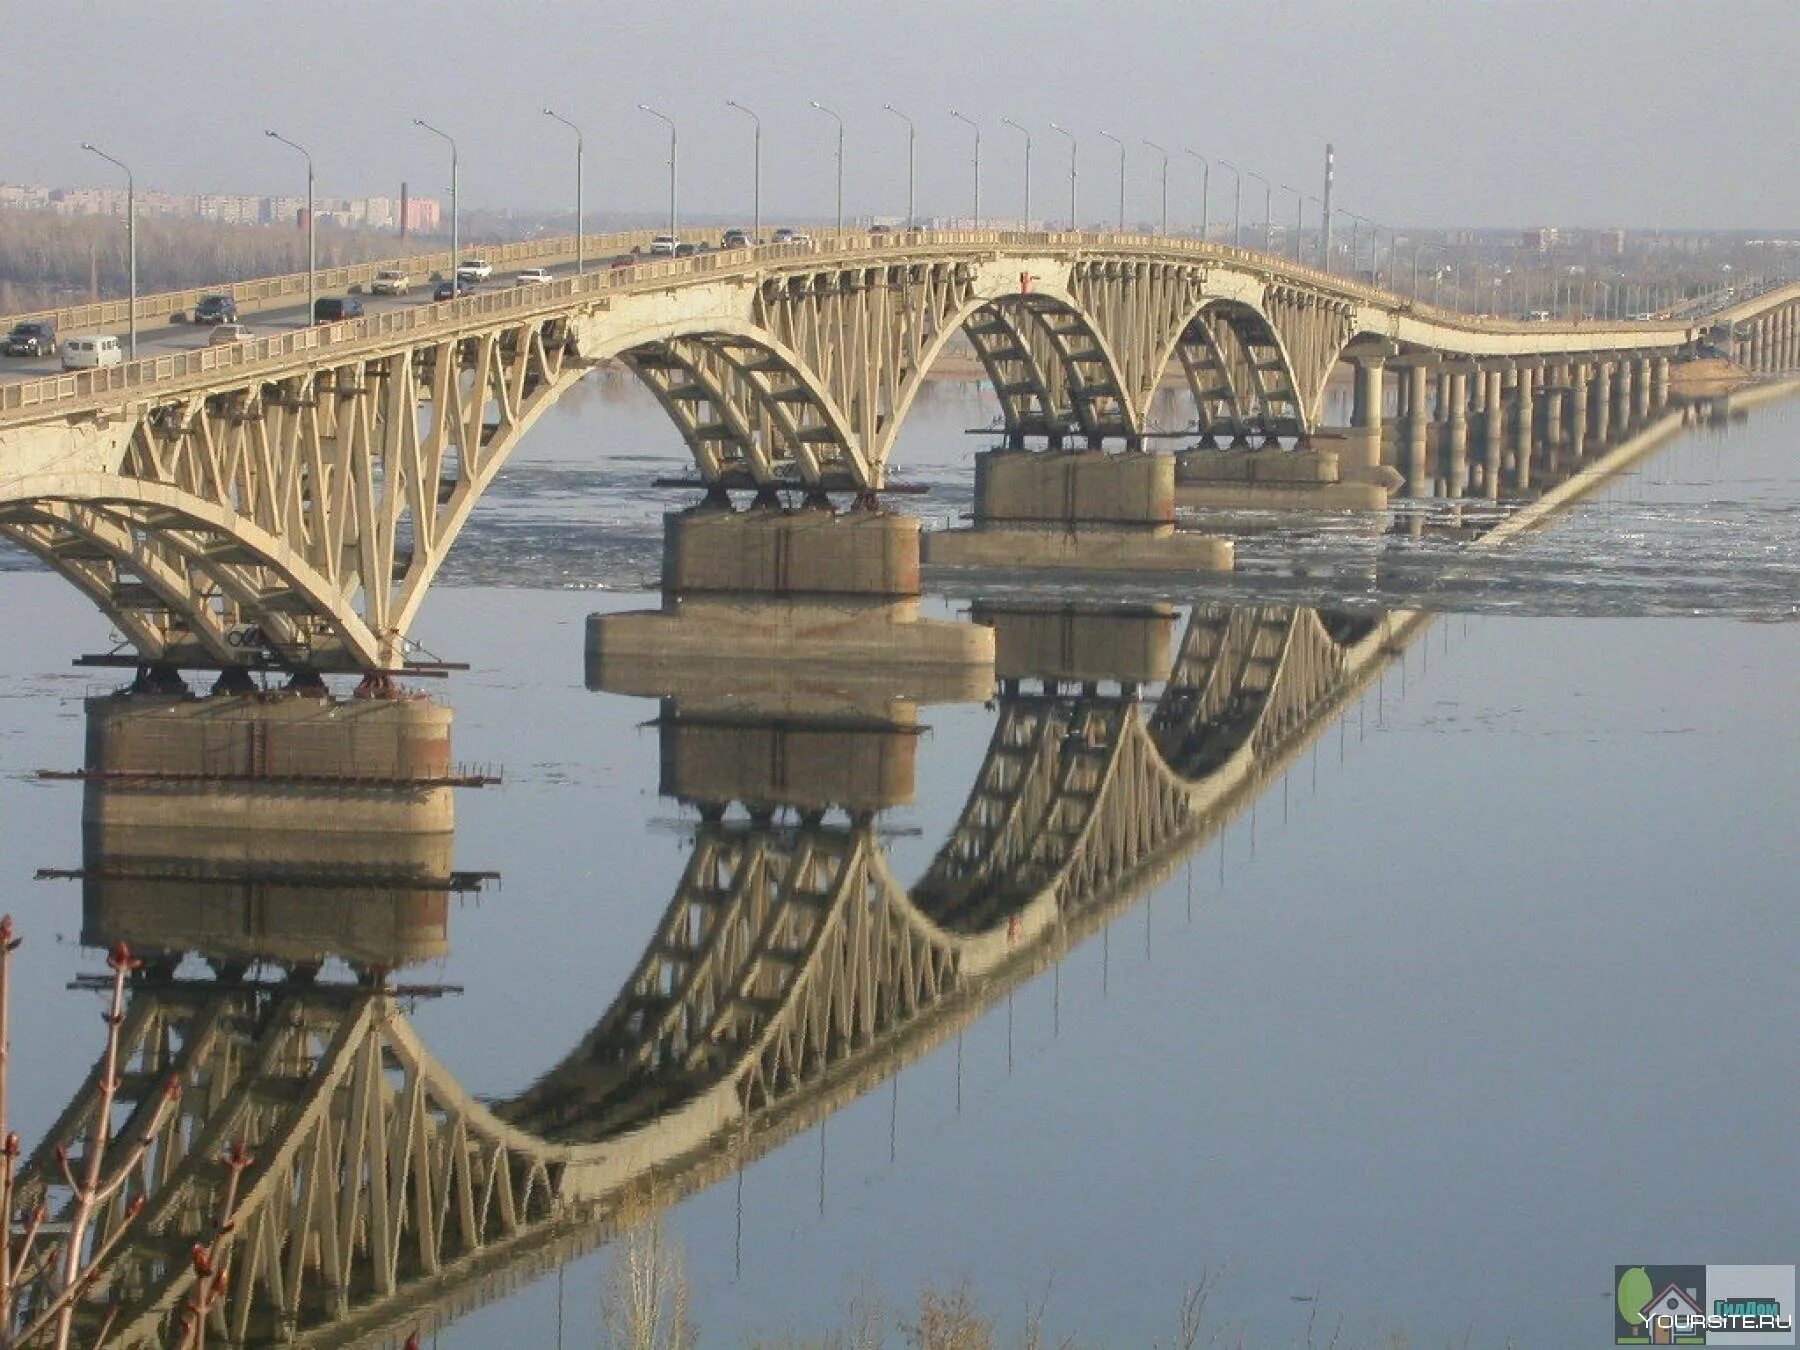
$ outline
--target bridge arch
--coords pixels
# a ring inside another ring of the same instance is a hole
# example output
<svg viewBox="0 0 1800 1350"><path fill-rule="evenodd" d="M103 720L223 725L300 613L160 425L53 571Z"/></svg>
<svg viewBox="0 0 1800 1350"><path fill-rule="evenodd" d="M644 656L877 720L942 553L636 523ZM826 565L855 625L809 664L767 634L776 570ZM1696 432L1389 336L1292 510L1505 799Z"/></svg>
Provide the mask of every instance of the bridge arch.
<svg viewBox="0 0 1800 1350"><path fill-rule="evenodd" d="M188 633L222 664L239 664L257 653L232 645L226 630L234 624L255 624L276 655L293 664L310 664L315 643L337 644L349 658L373 668L381 663L381 644L360 617L342 607L342 592L280 539L225 508L164 484L109 475L76 474L20 479L0 489L0 530L68 576L66 565L75 559L88 564L78 583L133 640L147 645L146 659L162 658ZM149 589L163 612L160 621L126 618L133 576Z"/></svg>

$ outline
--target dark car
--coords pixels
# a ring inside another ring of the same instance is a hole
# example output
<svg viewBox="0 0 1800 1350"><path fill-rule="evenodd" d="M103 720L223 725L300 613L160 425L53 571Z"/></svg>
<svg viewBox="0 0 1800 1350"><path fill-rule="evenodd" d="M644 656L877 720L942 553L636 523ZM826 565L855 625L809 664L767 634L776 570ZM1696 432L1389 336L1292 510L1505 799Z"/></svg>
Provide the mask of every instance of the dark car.
<svg viewBox="0 0 1800 1350"><path fill-rule="evenodd" d="M46 356L56 354L57 343L54 325L48 322L36 321L23 321L14 325L4 342L4 352L10 356Z"/></svg>
<svg viewBox="0 0 1800 1350"><path fill-rule="evenodd" d="M359 298L352 296L344 297L324 297L315 301L313 317L315 323L332 323L361 317L364 312L364 304Z"/></svg>
<svg viewBox="0 0 1800 1350"><path fill-rule="evenodd" d="M721 247L728 249L735 248L747 247L752 245L752 241L747 231L740 228L730 228L723 233Z"/></svg>
<svg viewBox="0 0 1800 1350"><path fill-rule="evenodd" d="M193 322L197 324L217 324L227 322L236 322L238 318L238 308L231 296L220 294L204 295L193 309Z"/></svg>
<svg viewBox="0 0 1800 1350"><path fill-rule="evenodd" d="M459 276L454 283L448 280L440 281L434 289L433 296L434 301L439 302L447 301L467 296L475 293L476 288L471 282Z"/></svg>

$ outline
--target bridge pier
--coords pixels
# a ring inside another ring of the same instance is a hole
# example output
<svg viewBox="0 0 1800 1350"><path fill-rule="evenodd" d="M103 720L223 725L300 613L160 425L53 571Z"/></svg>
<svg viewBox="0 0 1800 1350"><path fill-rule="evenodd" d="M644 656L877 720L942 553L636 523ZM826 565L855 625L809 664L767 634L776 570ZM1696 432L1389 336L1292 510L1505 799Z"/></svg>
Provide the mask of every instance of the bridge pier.
<svg viewBox="0 0 1800 1350"><path fill-rule="evenodd" d="M1176 610L1166 605L1118 606L978 602L972 609L972 621L992 627L996 638L995 676L1003 688L1027 679L1041 681L1047 687L1075 684L1091 691L1105 683L1115 683L1127 695L1142 686L1167 680L1172 662L1172 636Z"/></svg>
<svg viewBox="0 0 1800 1350"><path fill-rule="evenodd" d="M1484 385L1482 423L1483 452L1482 457L1482 487L1488 500L1498 500L1501 494L1502 462L1506 409L1505 383L1509 362L1489 362L1480 376Z"/></svg>
<svg viewBox="0 0 1800 1350"><path fill-rule="evenodd" d="M1534 447L1535 415L1534 389L1541 372L1541 365L1535 360L1515 362L1516 378L1513 432L1514 488L1521 493L1530 490Z"/></svg>
<svg viewBox="0 0 1800 1350"><path fill-rule="evenodd" d="M1350 431L1343 440L1340 452L1340 476L1348 481L1379 481L1379 470L1387 460L1384 449L1385 371L1387 360L1399 351L1393 344L1384 342L1356 352L1350 359L1352 366L1352 406Z"/></svg>
<svg viewBox="0 0 1800 1350"><path fill-rule="evenodd" d="M1224 509L1380 510L1388 504L1389 484L1385 481L1351 481L1344 479L1344 453L1358 454L1361 446L1347 450L1352 432L1342 429L1323 429L1313 432L1310 449L1283 450L1278 445L1224 450L1199 446L1176 452L1175 502L1181 508ZM1376 471L1384 479L1393 471L1378 467Z"/></svg>
<svg viewBox="0 0 1800 1350"><path fill-rule="evenodd" d="M1631 361L1632 401L1633 426L1640 426L1648 420L1652 404L1650 381L1651 365L1649 359L1640 357Z"/></svg>
<svg viewBox="0 0 1800 1350"><path fill-rule="evenodd" d="M1433 491L1434 477L1430 470L1428 443L1430 433L1428 383L1433 360L1409 357L1402 383L1405 394L1405 407L1401 419L1403 440L1400 466L1406 495L1413 497L1429 497Z"/></svg>
<svg viewBox="0 0 1800 1350"><path fill-rule="evenodd" d="M1613 362L1600 360L1594 364L1589 411L1589 419L1594 455L1603 454L1610 441L1611 410L1613 405Z"/></svg>
<svg viewBox="0 0 1800 1350"><path fill-rule="evenodd" d="M918 520L875 511L787 510L763 505L744 511L705 505L665 516L662 610L589 615L586 640L586 661L709 663L810 663L830 660L834 665L904 667L925 670L992 668L992 635L971 625L920 617L920 528Z"/></svg>
<svg viewBox="0 0 1800 1350"><path fill-rule="evenodd" d="M1629 433L1633 423L1632 381L1632 363L1628 357L1618 360L1613 368L1612 411L1612 423L1618 434L1622 436Z"/></svg>
<svg viewBox="0 0 1800 1350"><path fill-rule="evenodd" d="M1461 365L1449 365L1441 376L1444 392L1439 411L1443 419L1440 443L1440 471L1443 497L1462 498L1468 487L1468 403L1469 370Z"/></svg>
<svg viewBox="0 0 1800 1350"><path fill-rule="evenodd" d="M1542 441L1544 449L1544 463L1549 470L1556 472L1563 468L1563 453L1566 443L1564 412L1568 383L1568 364L1561 362L1544 372L1547 378L1542 391Z"/></svg>
<svg viewBox="0 0 1800 1350"><path fill-rule="evenodd" d="M1234 552L1229 541L1175 529L1175 456L1159 452L1106 453L1098 451L1028 452L993 450L977 455L974 528L934 532L925 537L923 559L928 564L1006 569L1084 569L1130 571L1230 571Z"/></svg>
<svg viewBox="0 0 1800 1350"><path fill-rule="evenodd" d="M334 699L301 695L223 695L200 699L181 696L130 694L87 699L84 822L88 826L312 832L360 835L451 831L455 822L451 788L463 780L450 766L450 708L420 699Z"/></svg>
<svg viewBox="0 0 1800 1350"><path fill-rule="evenodd" d="M1566 423L1568 458L1571 467L1579 467L1585 455L1589 409L1589 365L1582 361L1573 361L1569 367L1569 387L1566 414Z"/></svg>

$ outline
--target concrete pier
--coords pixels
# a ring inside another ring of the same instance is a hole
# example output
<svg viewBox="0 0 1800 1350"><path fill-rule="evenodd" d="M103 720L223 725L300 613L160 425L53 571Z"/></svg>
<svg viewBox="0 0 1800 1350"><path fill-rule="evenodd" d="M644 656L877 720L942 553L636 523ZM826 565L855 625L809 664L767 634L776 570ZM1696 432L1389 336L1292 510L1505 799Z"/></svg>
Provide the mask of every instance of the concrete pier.
<svg viewBox="0 0 1800 1350"><path fill-rule="evenodd" d="M1175 458L1168 453L992 450L977 455L975 524L973 529L935 532L926 537L923 558L930 564L998 568L1145 571L1229 571L1234 561L1230 542L1175 529Z"/></svg>
<svg viewBox="0 0 1800 1350"><path fill-rule="evenodd" d="M1049 684L1070 683L1089 686L1109 682L1128 688L1165 680L1171 667L1175 608L1164 605L1086 607L1078 604L1050 604L981 602L972 607L972 620L992 627L996 635L996 675L1002 682L1036 678Z"/></svg>
<svg viewBox="0 0 1800 1350"><path fill-rule="evenodd" d="M84 823L111 828L243 830L365 835L449 832L454 826L450 748L451 709L422 699L337 700L295 695L231 695L201 698L126 693L87 699Z"/></svg>
<svg viewBox="0 0 1800 1350"><path fill-rule="evenodd" d="M590 670L607 663L831 663L838 666L902 666L920 670L977 668L984 676L992 669L992 636L977 626L920 617L920 527L915 519L874 512L756 509L744 512L706 508L665 516L664 592L661 610L589 615L585 652Z"/></svg>
<svg viewBox="0 0 1800 1350"><path fill-rule="evenodd" d="M1175 502L1183 508L1340 510L1378 510L1386 507L1391 487L1399 485L1399 474L1377 465L1380 480L1346 481L1341 476L1343 454L1354 438L1354 430L1328 429L1313 433L1311 450L1284 450L1278 447L1227 450L1193 449L1176 452Z"/></svg>

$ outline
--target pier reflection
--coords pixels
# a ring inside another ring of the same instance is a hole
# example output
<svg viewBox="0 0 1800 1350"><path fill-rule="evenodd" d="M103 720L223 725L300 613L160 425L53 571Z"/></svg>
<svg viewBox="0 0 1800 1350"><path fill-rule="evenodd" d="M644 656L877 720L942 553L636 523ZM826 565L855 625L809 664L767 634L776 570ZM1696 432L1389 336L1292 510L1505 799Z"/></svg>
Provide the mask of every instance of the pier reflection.
<svg viewBox="0 0 1800 1350"><path fill-rule="evenodd" d="M134 977L123 1051L121 1131L172 1073L187 1091L105 1228L120 1235L83 1317L97 1324L118 1304L111 1345L155 1344L193 1289L192 1246L218 1222L221 1149L241 1142L257 1157L232 1218L232 1282L207 1317L232 1344L389 1344L434 1327L740 1169L925 1055L1116 917L1234 818L1425 625L1421 615L1352 616L1281 607L990 605L973 614L994 633L995 678L923 685L917 672L725 663L591 667L599 689L657 699L661 793L698 809L692 849L632 974L577 1045L510 1102L477 1101L423 1043L391 971L445 949L444 899L456 886L444 816L339 846L182 831L145 817L210 796L217 820L245 816L244 793L387 793L395 802L438 790L421 782L338 784L241 778L146 785L142 769L90 756L83 936L96 943L123 940L157 957ZM973 696L994 705L991 741L955 824L915 886L896 877L879 822L913 796L921 706ZM23 1200L64 1205L52 1151L77 1139L94 1108L92 1078L24 1171ZM177 744L220 734L195 710L156 723ZM336 716L313 715L298 739L342 737ZM205 957L206 974L176 967L185 952ZM328 957L342 957L348 977L328 978Z"/></svg>

